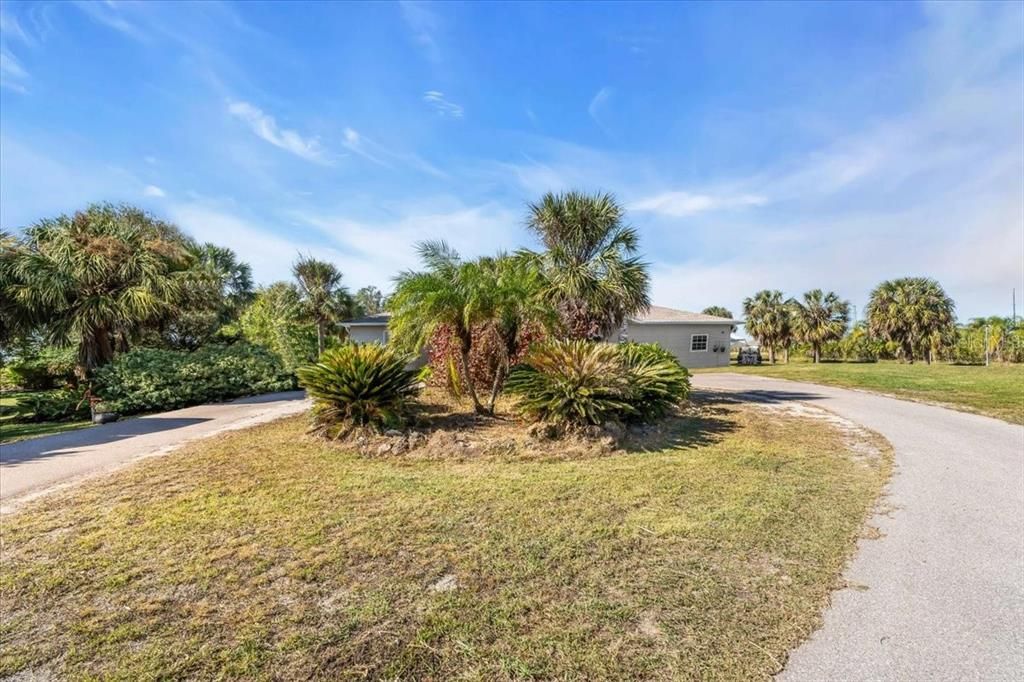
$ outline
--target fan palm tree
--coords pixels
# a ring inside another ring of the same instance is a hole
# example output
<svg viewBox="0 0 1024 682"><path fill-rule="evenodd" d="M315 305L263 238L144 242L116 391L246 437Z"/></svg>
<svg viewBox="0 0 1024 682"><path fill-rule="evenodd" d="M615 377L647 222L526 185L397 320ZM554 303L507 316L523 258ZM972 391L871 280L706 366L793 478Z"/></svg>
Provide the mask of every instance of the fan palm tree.
<svg viewBox="0 0 1024 682"><path fill-rule="evenodd" d="M771 365L776 363L776 348L788 347L791 341L792 331L790 311L783 299L782 291L775 290L763 290L743 300L743 313L747 332L757 339L759 344L767 348Z"/></svg>
<svg viewBox="0 0 1024 682"><path fill-rule="evenodd" d="M15 303L21 322L44 330L48 340L58 345L75 344L78 349L78 374L83 377L112 359L116 351L127 350L130 342L143 327L173 308L181 293L181 273L190 265L189 241L177 228L133 207L98 204L72 215L43 220L26 229L21 238L14 243L5 242L0 263L0 287L4 296Z"/></svg>
<svg viewBox="0 0 1024 682"><path fill-rule="evenodd" d="M930 363L931 355L930 348L936 340L946 337L955 324L955 305L936 280L923 277L908 277L882 282L872 291L866 311L866 316L872 334L898 345L904 358L912 364L918 351Z"/></svg>
<svg viewBox="0 0 1024 682"><path fill-rule="evenodd" d="M624 211L610 194L587 195L576 191L563 194L546 193L538 203L531 205L528 226L540 239L546 250L540 254L524 250L520 255L532 259L541 274L546 298L558 310L566 335L575 338L603 338L621 326L626 317L650 307L647 265L637 256L638 232L624 223Z"/></svg>
<svg viewBox="0 0 1024 682"><path fill-rule="evenodd" d="M354 303L346 288L341 284L343 275L333 264L307 256L300 256L293 266L293 274L299 287L302 305L308 318L316 325L318 355L323 353L328 329L339 321L351 316L354 307Z"/></svg>
<svg viewBox="0 0 1024 682"><path fill-rule="evenodd" d="M826 293L819 289L814 289L804 294L802 301L794 299L789 302L792 310L792 327L796 339L811 346L813 354L813 362L820 363L821 347L826 342L842 339L849 322L850 310L850 302L842 300L833 292Z"/></svg>

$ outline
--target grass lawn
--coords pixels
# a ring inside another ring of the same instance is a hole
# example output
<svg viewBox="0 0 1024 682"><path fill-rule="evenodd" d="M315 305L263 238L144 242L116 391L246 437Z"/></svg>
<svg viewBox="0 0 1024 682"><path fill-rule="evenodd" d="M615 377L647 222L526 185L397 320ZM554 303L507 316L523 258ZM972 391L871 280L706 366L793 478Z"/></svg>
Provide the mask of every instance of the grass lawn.
<svg viewBox="0 0 1024 682"><path fill-rule="evenodd" d="M0 443L7 443L35 437L80 429L91 425L90 420L48 422L17 423L13 420L15 408L19 399L29 393L26 391L6 391L0 394Z"/></svg>
<svg viewBox="0 0 1024 682"><path fill-rule="evenodd" d="M696 415L674 421L675 448L577 459L494 457L420 459L360 457L305 437L302 417L226 435L35 502L4 520L0 594L0 677L21 671L70 679L521 679L765 679L782 666L788 651L812 631L888 473L889 459L884 443L871 458L830 426L724 403L709 403Z"/></svg>
<svg viewBox="0 0 1024 682"><path fill-rule="evenodd" d="M817 365L805 362L785 364L721 368L695 371L727 371L744 372L795 380L871 390L911 399L942 403L954 408L985 414L1018 424L1024 424L1024 365L961 366L957 365L916 363L912 365L886 361L875 363L822 363Z"/></svg>

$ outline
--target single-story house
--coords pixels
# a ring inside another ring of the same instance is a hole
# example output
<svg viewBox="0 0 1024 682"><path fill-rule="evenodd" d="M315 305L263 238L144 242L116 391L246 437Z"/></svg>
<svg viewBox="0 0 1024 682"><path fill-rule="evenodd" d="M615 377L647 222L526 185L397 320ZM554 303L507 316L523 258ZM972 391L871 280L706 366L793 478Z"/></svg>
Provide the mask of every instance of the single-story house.
<svg viewBox="0 0 1024 682"><path fill-rule="evenodd" d="M657 343L674 354L686 368L695 368L725 366L729 365L731 334L742 321L657 306L652 306L644 313L628 318L617 338L621 342ZM387 343L389 314L383 313L348 320L341 323L347 330L351 340L358 343ZM413 364L420 366L426 362L425 354Z"/></svg>
<svg viewBox="0 0 1024 682"><path fill-rule="evenodd" d="M381 313L347 320L340 323L347 331L349 340L358 343L379 343L385 346L389 340L388 323L390 319L390 313ZM428 359L426 348L422 353L410 363L409 367L416 369L426 364Z"/></svg>
<svg viewBox="0 0 1024 682"><path fill-rule="evenodd" d="M725 366L729 365L731 334L742 321L658 306L652 306L645 312L627 319L619 336L619 342L657 343L675 355L683 366L690 368Z"/></svg>
<svg viewBox="0 0 1024 682"><path fill-rule="evenodd" d="M340 323L348 332L349 339L357 343L370 343L374 342L386 344L388 340L388 324L390 317L390 313L380 313L382 314L370 315L346 320Z"/></svg>

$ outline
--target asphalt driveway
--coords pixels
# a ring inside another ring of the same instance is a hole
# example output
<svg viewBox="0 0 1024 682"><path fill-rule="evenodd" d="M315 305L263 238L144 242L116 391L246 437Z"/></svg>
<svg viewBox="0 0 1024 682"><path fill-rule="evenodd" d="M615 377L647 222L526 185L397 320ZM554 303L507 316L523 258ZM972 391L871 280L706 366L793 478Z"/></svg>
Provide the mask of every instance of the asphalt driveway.
<svg viewBox="0 0 1024 682"><path fill-rule="evenodd" d="M747 399L765 401L792 400L814 404L880 433L895 447L895 470L883 506L887 511L870 521L882 532L882 538L862 541L845 575L851 586L834 594L822 628L792 654L780 680L834 681L880 680L1024 680L1024 427L989 418L859 391L739 374L700 374L693 377L695 388L734 391Z"/></svg>
<svg viewBox="0 0 1024 682"><path fill-rule="evenodd" d="M96 426L91 428L0 445L0 513L11 512L20 503L87 477L107 472L141 458L164 454L194 440L211 437L228 430L243 428L300 412L309 407L302 390L244 398L229 402L203 405Z"/></svg>

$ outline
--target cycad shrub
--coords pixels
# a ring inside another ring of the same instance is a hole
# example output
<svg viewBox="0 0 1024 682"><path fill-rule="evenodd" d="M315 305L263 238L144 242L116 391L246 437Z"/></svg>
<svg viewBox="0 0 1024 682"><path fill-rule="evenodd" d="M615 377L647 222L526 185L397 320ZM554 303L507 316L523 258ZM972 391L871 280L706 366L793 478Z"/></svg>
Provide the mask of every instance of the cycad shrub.
<svg viewBox="0 0 1024 682"><path fill-rule="evenodd" d="M388 347L377 344L361 344L347 343L324 351L318 362L298 368L296 372L300 383L314 400L313 415L314 431L332 438L341 437L357 427L373 427L396 426L401 424L408 411L411 399L419 392L418 371L406 369L409 357Z"/></svg>
<svg viewBox="0 0 1024 682"><path fill-rule="evenodd" d="M619 351L627 370L631 386L629 401L633 409L632 414L624 415L628 420L649 421L663 417L681 402L689 398L690 388L689 373L678 361L674 355L657 344L626 343L618 346Z"/></svg>
<svg viewBox="0 0 1024 682"><path fill-rule="evenodd" d="M522 364L513 369L506 384L507 391L519 398L518 409L529 418L574 427L601 424L607 421L650 421L663 417L688 396L690 388L689 375L672 354L655 344L632 343L617 345L580 340L562 340L536 344L527 354Z"/></svg>
<svg viewBox="0 0 1024 682"><path fill-rule="evenodd" d="M631 384L621 354L615 345L581 340L558 340L539 343L529 350L522 363L511 371L506 383L506 392L519 397L518 409L524 414L534 419L572 426L600 424L608 420L619 419L635 411L630 402Z"/></svg>

